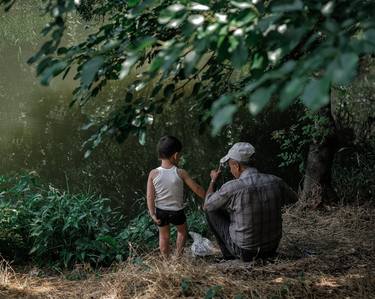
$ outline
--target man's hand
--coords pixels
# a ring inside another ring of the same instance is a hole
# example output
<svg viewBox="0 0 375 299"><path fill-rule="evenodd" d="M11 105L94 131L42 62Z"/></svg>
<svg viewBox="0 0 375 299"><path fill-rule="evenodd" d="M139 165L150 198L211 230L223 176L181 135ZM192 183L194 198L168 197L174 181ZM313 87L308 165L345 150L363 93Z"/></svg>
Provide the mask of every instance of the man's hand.
<svg viewBox="0 0 375 299"><path fill-rule="evenodd" d="M221 172L221 171L217 169L218 170L214 169L216 170L212 170L210 174L211 180L211 181L207 190L206 195L210 194L214 192L214 187L215 183L219 176ZM204 204L204 209L206 209L206 207Z"/></svg>
<svg viewBox="0 0 375 299"><path fill-rule="evenodd" d="M221 172L222 171L218 170L214 169L216 170L212 170L210 174L211 180L211 182L215 183L218 178Z"/></svg>
<svg viewBox="0 0 375 299"><path fill-rule="evenodd" d="M161 221L159 218L158 220L155 214L152 214L151 217L155 224L160 225Z"/></svg>

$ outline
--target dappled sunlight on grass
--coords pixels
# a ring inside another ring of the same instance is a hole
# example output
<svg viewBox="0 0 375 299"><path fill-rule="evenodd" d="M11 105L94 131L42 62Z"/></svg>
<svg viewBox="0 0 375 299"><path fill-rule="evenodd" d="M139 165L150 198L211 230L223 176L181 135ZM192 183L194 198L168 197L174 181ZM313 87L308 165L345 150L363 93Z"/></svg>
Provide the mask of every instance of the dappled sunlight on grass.
<svg viewBox="0 0 375 299"><path fill-rule="evenodd" d="M339 286L336 280L335 279L323 277L316 285L317 286L325 287L329 287L334 288Z"/></svg>

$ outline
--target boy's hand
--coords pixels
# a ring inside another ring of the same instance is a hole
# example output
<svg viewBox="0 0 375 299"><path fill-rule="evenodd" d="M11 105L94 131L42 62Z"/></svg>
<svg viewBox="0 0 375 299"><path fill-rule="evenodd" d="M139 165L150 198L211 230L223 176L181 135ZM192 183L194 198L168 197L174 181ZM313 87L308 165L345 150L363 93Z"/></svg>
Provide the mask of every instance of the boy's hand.
<svg viewBox="0 0 375 299"><path fill-rule="evenodd" d="M158 220L155 214L152 214L151 217L154 222L158 225L162 222L161 221L159 218Z"/></svg>
<svg viewBox="0 0 375 299"><path fill-rule="evenodd" d="M214 169L216 170L212 170L210 174L211 180L212 182L216 182L216 181L219 176L221 172L220 170Z"/></svg>

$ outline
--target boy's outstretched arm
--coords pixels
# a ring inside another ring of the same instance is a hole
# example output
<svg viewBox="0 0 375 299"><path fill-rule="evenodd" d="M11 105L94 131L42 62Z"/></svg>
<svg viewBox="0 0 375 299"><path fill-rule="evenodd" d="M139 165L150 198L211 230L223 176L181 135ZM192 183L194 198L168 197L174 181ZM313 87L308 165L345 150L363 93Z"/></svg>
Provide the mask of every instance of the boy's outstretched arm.
<svg viewBox="0 0 375 299"><path fill-rule="evenodd" d="M155 170L151 170L149 174L148 180L147 183L147 204L149 213L151 217L156 224L160 224L160 220L156 218L155 209L155 189L153 183L153 179L155 176L156 175Z"/></svg>
<svg viewBox="0 0 375 299"><path fill-rule="evenodd" d="M179 170L179 174L182 179L191 190L198 196L202 199L204 199L206 194L204 188L194 181L189 175L186 170L180 169Z"/></svg>

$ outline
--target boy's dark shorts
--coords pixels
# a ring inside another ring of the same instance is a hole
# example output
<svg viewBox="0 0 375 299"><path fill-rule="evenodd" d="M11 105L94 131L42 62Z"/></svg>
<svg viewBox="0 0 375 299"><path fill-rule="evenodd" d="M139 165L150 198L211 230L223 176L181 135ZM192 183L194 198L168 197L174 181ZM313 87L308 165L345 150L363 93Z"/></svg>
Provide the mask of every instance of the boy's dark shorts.
<svg viewBox="0 0 375 299"><path fill-rule="evenodd" d="M160 220L161 221L159 225L157 226L161 227L171 224L169 223L176 225L181 225L185 223L186 222L186 218L183 208L182 210L174 211L164 210L156 208L156 218Z"/></svg>

